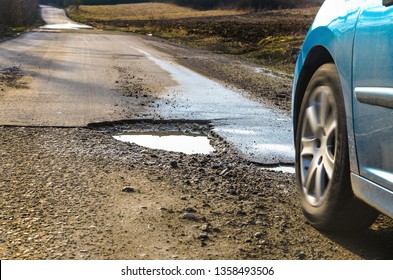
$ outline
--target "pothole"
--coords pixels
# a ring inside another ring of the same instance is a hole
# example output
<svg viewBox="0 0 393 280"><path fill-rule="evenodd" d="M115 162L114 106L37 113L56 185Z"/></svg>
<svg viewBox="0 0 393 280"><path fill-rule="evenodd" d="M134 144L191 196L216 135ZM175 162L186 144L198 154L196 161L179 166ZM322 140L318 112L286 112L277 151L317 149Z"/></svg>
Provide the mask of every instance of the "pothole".
<svg viewBox="0 0 393 280"><path fill-rule="evenodd" d="M190 155L195 154L210 154L216 150L211 146L210 141L207 136L201 135L189 134L181 132L146 132L144 133L128 133L112 136L116 139L123 142L131 143L148 148L162 150L172 152L177 152L186 154Z"/></svg>
<svg viewBox="0 0 393 280"><path fill-rule="evenodd" d="M115 139L124 142L144 147L150 149L160 150L168 152L172 152L183 153L189 155L197 154L206 155L217 152L224 149L228 144L213 136L212 127L207 121L181 121L177 120L173 121L169 120L147 120L141 121L139 120L131 121L123 121L108 123L94 124L90 124L89 127L96 129L109 134Z"/></svg>
<svg viewBox="0 0 393 280"><path fill-rule="evenodd" d="M182 153L188 155L208 155L213 154L218 156L231 154L234 158L241 157L231 144L226 141L213 130L213 126L206 121L169 120L125 120L120 121L88 124L88 128L100 131L119 141L146 148L164 152L165 153ZM265 165L255 162L262 169L277 172L289 173L294 174L296 169L293 166L282 163L279 165Z"/></svg>
<svg viewBox="0 0 393 280"><path fill-rule="evenodd" d="M8 67L1 69L0 70L0 87L3 85L8 87L19 88L27 88L27 86L26 82L22 82L21 79L23 78L23 74L21 69L17 66L11 66L13 67Z"/></svg>

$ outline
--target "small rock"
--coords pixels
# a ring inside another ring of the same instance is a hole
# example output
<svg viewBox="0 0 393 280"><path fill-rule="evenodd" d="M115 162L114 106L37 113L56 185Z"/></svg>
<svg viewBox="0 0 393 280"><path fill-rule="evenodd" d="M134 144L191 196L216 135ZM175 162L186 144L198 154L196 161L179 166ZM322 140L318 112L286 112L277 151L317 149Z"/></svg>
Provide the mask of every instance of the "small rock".
<svg viewBox="0 0 393 280"><path fill-rule="evenodd" d="M202 241L204 241L208 239L209 237L207 233L201 233L203 234L199 235L199 239Z"/></svg>
<svg viewBox="0 0 393 280"><path fill-rule="evenodd" d="M228 172L228 170L226 167L220 174L220 176L222 176Z"/></svg>
<svg viewBox="0 0 393 280"><path fill-rule="evenodd" d="M280 93L276 95L278 98L286 98L288 95L285 93Z"/></svg>
<svg viewBox="0 0 393 280"><path fill-rule="evenodd" d="M189 207L185 208L185 211L188 213L195 213L198 211L194 208L192 207Z"/></svg>
<svg viewBox="0 0 393 280"><path fill-rule="evenodd" d="M211 230L211 228L209 224L205 224L201 226L200 229L204 232L210 232Z"/></svg>
<svg viewBox="0 0 393 280"><path fill-rule="evenodd" d="M194 221L197 221L198 219L198 218L195 214L191 213L186 213L182 216L184 220L185 219Z"/></svg>
<svg viewBox="0 0 393 280"><path fill-rule="evenodd" d="M256 239L260 239L262 237L262 233L260 232L256 232L254 235L254 236Z"/></svg>
<svg viewBox="0 0 393 280"><path fill-rule="evenodd" d="M295 253L295 256L299 259L305 259L306 255L303 251L299 250L298 249Z"/></svg>
<svg viewBox="0 0 393 280"><path fill-rule="evenodd" d="M135 192L135 189L129 186L127 186L123 188L122 191L122 192L131 193Z"/></svg>
<svg viewBox="0 0 393 280"><path fill-rule="evenodd" d="M246 216L247 214L245 211L241 210L240 209L237 213L237 215L242 216Z"/></svg>
<svg viewBox="0 0 393 280"><path fill-rule="evenodd" d="M231 195L235 195L234 196L238 194L236 190L232 189L230 191L229 189L229 194Z"/></svg>
<svg viewBox="0 0 393 280"><path fill-rule="evenodd" d="M218 233L222 231L221 230L219 227L215 227L211 230L214 230L212 231Z"/></svg>
<svg viewBox="0 0 393 280"><path fill-rule="evenodd" d="M211 165L212 169L216 170L214 169L218 169L223 165L219 164L213 164Z"/></svg>
<svg viewBox="0 0 393 280"><path fill-rule="evenodd" d="M178 168L178 164L177 161L173 161L170 163L171 167L175 169L176 168Z"/></svg>

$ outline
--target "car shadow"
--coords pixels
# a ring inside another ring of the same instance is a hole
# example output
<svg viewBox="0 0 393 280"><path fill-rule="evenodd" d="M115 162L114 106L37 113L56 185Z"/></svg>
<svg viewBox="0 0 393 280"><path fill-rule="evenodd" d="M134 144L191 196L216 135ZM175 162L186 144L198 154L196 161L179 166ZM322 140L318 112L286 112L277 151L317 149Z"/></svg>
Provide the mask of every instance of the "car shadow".
<svg viewBox="0 0 393 280"><path fill-rule="evenodd" d="M370 260L393 260L393 220L385 216L381 215L375 223L368 229L364 231L353 233L343 233L339 234L335 233L324 233L325 236L363 259Z"/></svg>

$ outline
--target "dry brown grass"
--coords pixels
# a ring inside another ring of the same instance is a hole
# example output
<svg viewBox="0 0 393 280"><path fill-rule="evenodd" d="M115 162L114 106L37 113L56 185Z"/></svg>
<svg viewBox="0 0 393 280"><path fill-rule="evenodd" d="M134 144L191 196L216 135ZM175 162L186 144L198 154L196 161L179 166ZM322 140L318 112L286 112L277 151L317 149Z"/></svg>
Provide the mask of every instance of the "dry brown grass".
<svg viewBox="0 0 393 280"><path fill-rule="evenodd" d="M292 73L296 56L298 51L318 9L314 7L305 9L283 9L254 12L218 10L206 11L199 11L174 5L153 3L146 4L135 4L111 6L82 6L82 10L70 9L66 10L71 19L105 30L131 32L147 35L148 34L194 47L211 50L215 52L238 56L267 66L271 66Z"/></svg>
<svg viewBox="0 0 393 280"><path fill-rule="evenodd" d="M222 16L243 14L247 13L245 11L233 10L220 10L200 11L171 4L159 3L142 3L138 4L128 4L105 6L80 6L79 16L87 20L97 20L101 21L118 20L155 20L172 19L189 18L213 16Z"/></svg>

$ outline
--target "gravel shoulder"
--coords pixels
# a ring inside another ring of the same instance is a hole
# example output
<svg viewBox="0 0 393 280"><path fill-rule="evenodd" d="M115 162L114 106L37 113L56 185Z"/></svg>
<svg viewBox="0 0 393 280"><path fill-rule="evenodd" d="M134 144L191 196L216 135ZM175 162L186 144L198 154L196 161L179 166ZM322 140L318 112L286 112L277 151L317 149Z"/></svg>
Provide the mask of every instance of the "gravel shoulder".
<svg viewBox="0 0 393 280"><path fill-rule="evenodd" d="M241 159L220 139L210 134L211 141L217 151L210 155L189 155L147 149L136 145L123 143L113 139L112 135L121 131L190 130L209 132L209 125L182 123L133 123L81 128L0 127L0 150L2 161L0 172L1 208L0 253L1 259L365 259L392 259L392 222L388 219L382 218L366 232L348 236L329 235L318 232L305 223L297 202L293 175L264 170L259 166Z"/></svg>

